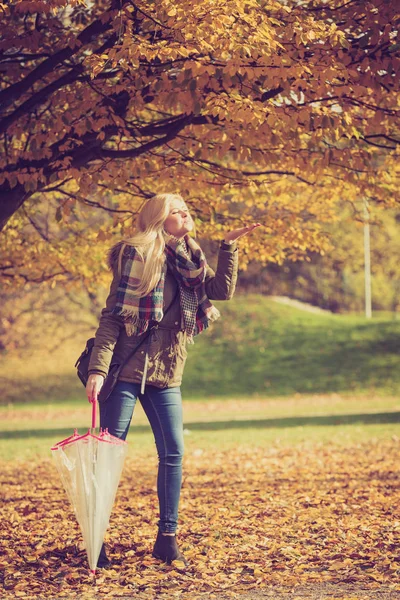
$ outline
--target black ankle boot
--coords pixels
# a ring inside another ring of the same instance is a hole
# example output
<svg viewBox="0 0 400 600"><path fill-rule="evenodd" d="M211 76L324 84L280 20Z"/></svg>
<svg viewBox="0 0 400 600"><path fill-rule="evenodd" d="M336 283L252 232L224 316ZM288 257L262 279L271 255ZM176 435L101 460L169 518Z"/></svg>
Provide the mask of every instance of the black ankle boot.
<svg viewBox="0 0 400 600"><path fill-rule="evenodd" d="M106 568L110 566L111 566L111 562L108 557L107 557L104 543L103 542L101 549L97 564L97 568Z"/></svg>
<svg viewBox="0 0 400 600"><path fill-rule="evenodd" d="M157 535L157 538L153 549L152 556L156 558L160 559L170 565L172 561L177 560L181 561L187 566L188 564L186 560L183 555L178 548L175 535L171 536L169 535L165 536L159 531Z"/></svg>

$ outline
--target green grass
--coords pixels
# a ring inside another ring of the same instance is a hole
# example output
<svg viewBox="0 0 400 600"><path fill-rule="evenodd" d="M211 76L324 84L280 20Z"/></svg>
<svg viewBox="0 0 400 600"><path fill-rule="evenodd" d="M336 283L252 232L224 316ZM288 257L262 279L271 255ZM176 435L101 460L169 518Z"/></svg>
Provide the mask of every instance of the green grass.
<svg viewBox="0 0 400 600"><path fill-rule="evenodd" d="M386 439L400 436L400 401L395 397L345 397L335 394L324 396L301 396L255 399L228 399L223 402L213 400L184 402L184 424L186 453L198 455L211 449L236 448L249 445L266 447L299 446L313 446L330 442L349 445L371 439ZM50 447L72 433L74 427L78 427L81 434L89 427L91 413L89 404L83 402L79 405L73 403L26 406L20 405L12 408L0 407L0 460L40 460L51 456ZM153 436L142 409L138 403L128 438L130 456L155 455Z"/></svg>
<svg viewBox="0 0 400 600"><path fill-rule="evenodd" d="M190 349L182 390L187 396L194 397L210 394L223 396L231 394L244 395L282 396L297 393L348 393L352 395L365 393L396 394L400 388L400 322L386 315L367 320L363 316L315 314L279 304L268 298L257 295L236 298L229 302L221 303L216 302L222 313L222 318L214 324L212 328L196 340L194 347Z"/></svg>
<svg viewBox="0 0 400 600"><path fill-rule="evenodd" d="M314 314L281 304L261 295L235 296L230 302L215 302L223 316L205 332L195 338L195 344L188 347L188 356L182 386L183 398L281 397L297 394L322 394L337 393L350 396L372 394L384 396L397 394L400 387L400 322L386 313L374 315L373 319L367 320L361 315L344 315ZM38 349L20 359L3 356L0 380L1 404L33 403L46 405L50 402L80 403L85 397L85 390L75 374L74 362L82 350L86 338L77 336L70 342L64 344L50 356Z"/></svg>

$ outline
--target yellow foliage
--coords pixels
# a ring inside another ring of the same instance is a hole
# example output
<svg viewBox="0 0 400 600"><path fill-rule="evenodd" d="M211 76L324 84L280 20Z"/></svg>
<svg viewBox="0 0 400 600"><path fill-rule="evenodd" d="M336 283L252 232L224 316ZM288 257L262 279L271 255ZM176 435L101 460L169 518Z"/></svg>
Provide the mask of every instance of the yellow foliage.
<svg viewBox="0 0 400 600"><path fill-rule="evenodd" d="M24 284L28 276L72 286L84 282L91 289L107 276L103 257L108 246L133 230L136 210L150 193L180 190L196 215L200 236L216 239L229 229L260 220L263 226L249 240L241 241L243 269L253 257L264 263L305 257L308 251L324 252L329 240L323 224L336 220L341 201L366 197L379 205L391 207L398 203L398 151L399 70L395 3L384 3L365 12L362 0L349 3L329 2L312 11L295 1L221 0L141 1L110 12L100 3L89 9L84 2L15 2L3 6L0 30L4 51L0 100L5 112L0 117L4 139L0 161L0 226L5 228L0 244L4 285ZM71 71L67 78L59 49L66 51ZM87 29L96 19L97 35L87 37ZM70 11L67 15L58 9L68 4ZM116 40L108 41L111 29ZM210 220L210 208L217 216Z"/></svg>

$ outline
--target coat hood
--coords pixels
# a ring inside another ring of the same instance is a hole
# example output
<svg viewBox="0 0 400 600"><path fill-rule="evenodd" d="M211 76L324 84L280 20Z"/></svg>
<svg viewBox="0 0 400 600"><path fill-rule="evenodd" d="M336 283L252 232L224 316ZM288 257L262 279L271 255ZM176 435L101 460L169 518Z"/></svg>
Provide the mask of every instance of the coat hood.
<svg viewBox="0 0 400 600"><path fill-rule="evenodd" d="M121 248L124 243L125 242L121 241L112 246L108 251L107 254L107 264L110 270L115 270L118 260Z"/></svg>

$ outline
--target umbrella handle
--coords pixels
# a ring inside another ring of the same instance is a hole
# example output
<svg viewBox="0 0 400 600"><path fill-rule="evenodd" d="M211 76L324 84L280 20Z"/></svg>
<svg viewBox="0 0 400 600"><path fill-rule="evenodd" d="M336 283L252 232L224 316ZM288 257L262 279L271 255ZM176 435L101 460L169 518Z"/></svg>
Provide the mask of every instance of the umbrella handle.
<svg viewBox="0 0 400 600"><path fill-rule="evenodd" d="M96 409L97 401L95 400L93 401L92 402L92 429L95 429L96 427Z"/></svg>

